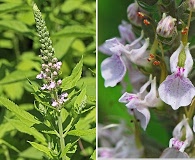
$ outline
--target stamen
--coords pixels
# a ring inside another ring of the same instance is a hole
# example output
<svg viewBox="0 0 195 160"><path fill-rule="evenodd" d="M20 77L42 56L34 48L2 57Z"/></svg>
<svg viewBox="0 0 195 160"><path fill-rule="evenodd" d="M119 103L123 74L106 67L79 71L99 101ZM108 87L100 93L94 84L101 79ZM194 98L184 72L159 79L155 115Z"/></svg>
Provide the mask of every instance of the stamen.
<svg viewBox="0 0 195 160"><path fill-rule="evenodd" d="M153 65L157 66L160 65L160 61L155 60L153 63Z"/></svg>
<svg viewBox="0 0 195 160"><path fill-rule="evenodd" d="M150 23L147 19L146 19L144 19L143 22L146 26L151 24Z"/></svg>
<svg viewBox="0 0 195 160"><path fill-rule="evenodd" d="M139 12L137 13L138 17L143 18L144 18L145 15L143 14L145 13Z"/></svg>

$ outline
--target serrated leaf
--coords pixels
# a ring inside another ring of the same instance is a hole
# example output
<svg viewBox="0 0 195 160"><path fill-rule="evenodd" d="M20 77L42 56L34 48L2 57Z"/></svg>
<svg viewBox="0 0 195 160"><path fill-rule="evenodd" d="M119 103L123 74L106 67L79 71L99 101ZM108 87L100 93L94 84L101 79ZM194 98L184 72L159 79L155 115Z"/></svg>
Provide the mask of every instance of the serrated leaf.
<svg viewBox="0 0 195 160"><path fill-rule="evenodd" d="M92 77L85 77L83 79L82 77L79 81L78 80L77 87L81 88L82 86L86 86L86 94L89 100L94 101L95 101L96 95L96 79Z"/></svg>
<svg viewBox="0 0 195 160"><path fill-rule="evenodd" d="M76 65L72 72L70 76L67 77L62 80L62 85L61 87L63 91L70 89L76 86L76 84L81 77L82 71L83 62L83 58L81 58L80 62Z"/></svg>
<svg viewBox="0 0 195 160"><path fill-rule="evenodd" d="M87 100L86 92L86 88L82 89L81 93L77 96L75 101L74 104L74 108L77 113L80 114L85 106L86 106Z"/></svg>
<svg viewBox="0 0 195 160"><path fill-rule="evenodd" d="M24 133L34 136L35 138L36 139L41 142L44 143L46 142L46 140L44 136L34 128L26 125L26 124L23 123L25 122L18 120L8 119L8 122L13 126L19 131L23 133Z"/></svg>
<svg viewBox="0 0 195 160"><path fill-rule="evenodd" d="M1 106L3 106L7 108L9 110L15 114L16 114L17 117L22 120L26 123L28 123L29 126L33 126L32 125L41 123L40 121L36 120L34 116L27 112L21 109L21 108L11 101L10 100L3 97L0 97L0 102Z"/></svg>
<svg viewBox="0 0 195 160"><path fill-rule="evenodd" d="M9 74L4 78L1 80L0 81L0 85L12 83L20 81L25 80L28 78L36 77L37 73L38 72L32 71L25 71L17 70Z"/></svg>
<svg viewBox="0 0 195 160"><path fill-rule="evenodd" d="M78 37L85 37L94 36L96 33L95 29L91 27L89 27L78 25L71 25L73 26L68 26L63 29L52 36L63 36L61 35L65 36Z"/></svg>
<svg viewBox="0 0 195 160"><path fill-rule="evenodd" d="M41 144L39 144L35 142L29 142L33 147L40 151L45 153L45 154L51 158L53 158L53 157L49 148Z"/></svg>
<svg viewBox="0 0 195 160"><path fill-rule="evenodd" d="M96 133L96 128L92 128L94 129L82 130L72 130L68 132L68 135L79 136L79 137L84 136L95 135Z"/></svg>

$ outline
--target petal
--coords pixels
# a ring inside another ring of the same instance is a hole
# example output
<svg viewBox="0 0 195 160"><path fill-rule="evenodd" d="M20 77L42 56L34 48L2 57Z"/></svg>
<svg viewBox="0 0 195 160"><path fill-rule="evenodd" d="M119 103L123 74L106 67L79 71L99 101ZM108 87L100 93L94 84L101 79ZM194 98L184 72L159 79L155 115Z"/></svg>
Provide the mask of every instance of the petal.
<svg viewBox="0 0 195 160"><path fill-rule="evenodd" d="M144 100L148 107L155 107L159 104L158 103L162 102L159 100L161 99L156 97L158 96L157 93L156 82L156 78L155 76L153 80L151 80L151 88L149 93L145 96Z"/></svg>
<svg viewBox="0 0 195 160"><path fill-rule="evenodd" d="M171 55L170 60L170 68L172 73L177 71L178 59L179 55L183 48L184 47L182 42L180 42L180 45L176 51Z"/></svg>
<svg viewBox="0 0 195 160"><path fill-rule="evenodd" d="M158 88L160 98L166 103L170 105L175 110L182 106L186 106L190 104L192 100L195 95L195 89L193 85L189 79L185 77L181 76L177 76L173 73L172 75L167 76L167 78L160 84L159 89Z"/></svg>
<svg viewBox="0 0 195 160"><path fill-rule="evenodd" d="M132 49L128 55L128 57L131 61L137 65L143 66L147 66L151 63L148 63L147 59L149 55L149 52L146 51L149 45L149 39L148 37L145 41L144 45L142 47L138 49Z"/></svg>
<svg viewBox="0 0 195 160"><path fill-rule="evenodd" d="M133 98L137 97L137 95L135 94L131 94L126 92L119 98L119 102L123 103L127 103L131 101Z"/></svg>
<svg viewBox="0 0 195 160"><path fill-rule="evenodd" d="M193 66L193 61L192 57L190 53L189 46L189 42L185 47L186 58L184 66L185 70L184 72L184 76L187 77L187 76L191 70Z"/></svg>
<svg viewBox="0 0 195 160"><path fill-rule="evenodd" d="M177 124L173 131L173 137L177 138L175 139L180 139L183 135L182 131L181 133L182 129L187 121L187 120L185 117L182 121Z"/></svg>
<svg viewBox="0 0 195 160"><path fill-rule="evenodd" d="M148 109L146 108L136 108L138 109L134 109L134 113L137 119L140 120L141 127L145 130L146 130L148 124L150 119L150 113Z"/></svg>
<svg viewBox="0 0 195 160"><path fill-rule="evenodd" d="M129 43L130 43L135 40L135 35L133 31L132 32L132 28L131 24L127 23L126 21L122 21L122 24L118 27L121 38L128 42Z"/></svg>
<svg viewBox="0 0 195 160"><path fill-rule="evenodd" d="M163 152L161 156L159 157L162 158L188 158L190 157L186 154L188 153L182 152L181 152L173 148L166 148Z"/></svg>
<svg viewBox="0 0 195 160"><path fill-rule="evenodd" d="M150 74L150 77L148 81L140 88L140 93L139 91L138 95L140 99L144 99L145 97L148 93L146 90L149 85L151 84L151 80L152 76Z"/></svg>
<svg viewBox="0 0 195 160"><path fill-rule="evenodd" d="M104 43L100 46L99 47L99 51L105 54L110 55L115 54L118 52L116 51L115 51L114 47L119 46L123 47L122 46L122 44L123 40L119 38L115 38L117 37L113 38L112 38L105 41L105 43ZM110 49L113 48L113 50ZM114 49L114 53L113 51Z"/></svg>
<svg viewBox="0 0 195 160"><path fill-rule="evenodd" d="M101 66L101 70L102 76L105 80L105 84L104 82L105 87L109 87L107 86L113 87L119 82L122 80L126 72L126 67L121 57L117 55L113 54L115 55L110 56L112 57L107 58L102 62Z"/></svg>

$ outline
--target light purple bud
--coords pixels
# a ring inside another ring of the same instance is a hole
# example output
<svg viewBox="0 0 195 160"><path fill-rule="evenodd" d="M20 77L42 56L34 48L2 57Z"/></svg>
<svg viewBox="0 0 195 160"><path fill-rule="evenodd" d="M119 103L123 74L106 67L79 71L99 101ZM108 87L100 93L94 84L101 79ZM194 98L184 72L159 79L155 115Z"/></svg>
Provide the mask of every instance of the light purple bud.
<svg viewBox="0 0 195 160"><path fill-rule="evenodd" d="M56 83L55 82L51 82L49 86L48 87L49 90L55 88L56 87Z"/></svg>
<svg viewBox="0 0 195 160"><path fill-rule="evenodd" d="M50 69L46 68L45 70L46 72L50 72Z"/></svg>
<svg viewBox="0 0 195 160"><path fill-rule="evenodd" d="M189 8L191 11L195 11L195 0L190 0L188 1L189 5Z"/></svg>
<svg viewBox="0 0 195 160"><path fill-rule="evenodd" d="M61 97L68 97L68 93L64 92L61 94Z"/></svg>
<svg viewBox="0 0 195 160"><path fill-rule="evenodd" d="M53 108L54 107L58 106L58 102L54 101L52 103Z"/></svg>
<svg viewBox="0 0 195 160"><path fill-rule="evenodd" d="M52 65L51 61L49 64L48 62L48 66L51 67Z"/></svg>
<svg viewBox="0 0 195 160"><path fill-rule="evenodd" d="M176 19L170 16L166 16L164 13L163 16L161 20L159 22L157 26L156 33L157 31L157 34L163 37L168 38L172 37L176 31L176 28L175 23Z"/></svg>
<svg viewBox="0 0 195 160"><path fill-rule="evenodd" d="M52 62L55 63L59 60L55 57L55 58L52 59Z"/></svg>
<svg viewBox="0 0 195 160"><path fill-rule="evenodd" d="M37 75L36 78L39 79L43 79L43 74L41 73Z"/></svg>
<svg viewBox="0 0 195 160"><path fill-rule="evenodd" d="M58 86L62 84L62 80L58 80L57 83Z"/></svg>
<svg viewBox="0 0 195 160"><path fill-rule="evenodd" d="M55 70L53 73L54 76L57 76L58 74Z"/></svg>

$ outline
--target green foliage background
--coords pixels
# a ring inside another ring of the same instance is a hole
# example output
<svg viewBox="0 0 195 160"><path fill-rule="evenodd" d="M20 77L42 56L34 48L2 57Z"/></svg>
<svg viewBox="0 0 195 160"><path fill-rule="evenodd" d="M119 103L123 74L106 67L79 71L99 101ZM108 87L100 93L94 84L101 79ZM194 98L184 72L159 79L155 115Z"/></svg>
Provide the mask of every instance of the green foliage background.
<svg viewBox="0 0 195 160"><path fill-rule="evenodd" d="M39 81L35 78L41 68L41 61L38 56L40 53L40 45L36 30L32 8L33 0L0 0L0 84L0 96L5 97L15 102L19 107L19 108L28 112L41 120L41 116L34 106L34 95L32 95L33 89L28 79L36 84L41 85ZM96 0L79 0L75 1L71 0L36 0L34 1L38 6L46 22L53 44L57 58L63 63L61 71L61 78L64 78L71 74L72 71L83 55L82 78L75 84L78 89L82 89L83 85L87 85L86 94L95 104L96 90L95 86L96 82L95 78L96 64L95 48L96 44ZM0 159L4 159L23 160L28 159L35 160L42 159L43 153L35 149L36 147L34 143L29 144L27 141L33 142L37 138L34 134L30 135L30 131L23 126L23 127L18 124L17 112L14 111L14 107L6 109L3 105L12 106L8 100L8 102L1 98L0 117ZM70 154L77 153L73 155L73 159L95 159L95 134L94 131L89 133L75 132L68 134L73 137L80 137L84 149L78 148L76 151L74 148ZM96 119L95 118L96 112L94 107L93 109L80 116L80 120L75 124L77 129L87 129L94 128ZM25 122L30 117L26 117ZM39 134L37 133L39 138L41 138Z"/></svg>

